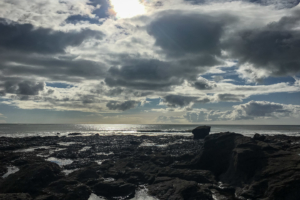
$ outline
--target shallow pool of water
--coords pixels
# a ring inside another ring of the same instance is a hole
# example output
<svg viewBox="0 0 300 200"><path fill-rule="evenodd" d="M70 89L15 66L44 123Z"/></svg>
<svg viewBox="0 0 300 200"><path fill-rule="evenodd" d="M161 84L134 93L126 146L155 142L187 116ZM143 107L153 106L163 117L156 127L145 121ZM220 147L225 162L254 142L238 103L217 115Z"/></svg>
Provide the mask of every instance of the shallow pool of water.
<svg viewBox="0 0 300 200"><path fill-rule="evenodd" d="M15 173L19 171L19 168L18 168L14 166L11 166L7 167L8 169L7 173L6 173L1 177L5 178L9 176L11 174Z"/></svg>

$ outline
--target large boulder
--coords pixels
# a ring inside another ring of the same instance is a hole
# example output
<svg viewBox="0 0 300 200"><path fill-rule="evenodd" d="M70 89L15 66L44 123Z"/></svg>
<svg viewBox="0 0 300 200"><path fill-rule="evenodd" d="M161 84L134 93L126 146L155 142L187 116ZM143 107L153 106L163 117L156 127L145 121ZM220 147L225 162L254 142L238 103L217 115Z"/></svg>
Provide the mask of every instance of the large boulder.
<svg viewBox="0 0 300 200"><path fill-rule="evenodd" d="M209 134L211 127L209 126L200 126L192 130L193 136L194 134L194 139L204 139L208 134L209 136Z"/></svg>
<svg viewBox="0 0 300 200"><path fill-rule="evenodd" d="M220 133L211 135L205 138L203 147L200 153L192 162L192 166L198 169L212 171L218 180L225 184L226 184L236 187L236 191L235 194L239 197L247 199L269 199L280 200L278 199L295 200L300 198L300 158L297 151L294 152L293 148L284 150L276 143L269 143L259 140L233 133ZM288 144L280 144L281 146L288 146Z"/></svg>

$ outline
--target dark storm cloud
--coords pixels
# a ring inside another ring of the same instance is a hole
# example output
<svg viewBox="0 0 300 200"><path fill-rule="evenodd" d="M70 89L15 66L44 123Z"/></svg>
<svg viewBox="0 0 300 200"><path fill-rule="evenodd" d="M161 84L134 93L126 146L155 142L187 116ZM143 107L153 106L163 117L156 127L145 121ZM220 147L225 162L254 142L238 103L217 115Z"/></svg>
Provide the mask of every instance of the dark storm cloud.
<svg viewBox="0 0 300 200"><path fill-rule="evenodd" d="M71 46L77 46L81 44L85 39L93 37L100 39L105 35L99 31L95 31L87 29L76 32L70 32L54 31L51 29L41 28L37 28L30 24L19 24L11 22L7 23L4 19L0 19L0 49L24 52L29 54L30 52L44 54L64 53L66 47Z"/></svg>
<svg viewBox="0 0 300 200"><path fill-rule="evenodd" d="M120 55L113 58L111 63L113 66L108 71L108 75L105 80L106 84L111 87L126 87L134 89L151 90L158 90L162 91L171 90L172 86L181 85L185 80L196 81L197 74L206 72L210 66L214 66L222 63L215 57L220 55L220 39L226 26L236 20L228 15L219 15L212 16L195 13L180 11L166 11L159 13L156 17L147 27L147 32L155 38L155 45L161 47L161 53L166 54L172 60L168 61L162 61L154 59L142 59L138 55L133 58L127 55Z"/></svg>
<svg viewBox="0 0 300 200"><path fill-rule="evenodd" d="M196 82L195 82L192 84L196 89L201 90L210 90L217 87L217 85L206 80L200 80Z"/></svg>
<svg viewBox="0 0 300 200"><path fill-rule="evenodd" d="M192 59L196 59L200 56L200 63L204 59L213 59L212 55L220 55L221 51L220 46L220 40L225 26L236 19L227 15L219 16L210 16L197 13L185 12L177 10L179 11L167 11L160 13L156 19L150 23L147 30L149 34L155 38L155 44L163 49L163 53L170 57L183 57L192 55L196 56Z"/></svg>
<svg viewBox="0 0 300 200"><path fill-rule="evenodd" d="M184 0L193 4L201 4L217 2L226 2L239 1L244 2L253 3L265 6L274 5L275 5L275 7L279 9L286 8L291 8L298 5L300 1L298 0L262 0Z"/></svg>
<svg viewBox="0 0 300 200"><path fill-rule="evenodd" d="M107 107L111 110L119 110L123 111L128 110L137 106L138 102L137 101L133 101L129 100L131 101L120 102L114 101L110 101L106 104L106 108Z"/></svg>
<svg viewBox="0 0 300 200"><path fill-rule="evenodd" d="M0 90L0 96L5 96L6 94L7 93L3 90Z"/></svg>
<svg viewBox="0 0 300 200"><path fill-rule="evenodd" d="M53 57L43 56L30 55L17 53L7 53L3 52L0 56L0 69L3 77L0 76L1 79L8 79L9 76L17 76L15 75L23 76L34 75L47 78L53 80L59 80L75 82L81 81L84 79L99 79L100 77L104 77L106 69L105 68L106 66L102 63L88 60L80 59L70 59ZM13 63L18 63L18 65L12 64Z"/></svg>
<svg viewBox="0 0 300 200"><path fill-rule="evenodd" d="M93 95L83 95L85 96L81 97L82 103L85 104L95 103L95 99Z"/></svg>
<svg viewBox="0 0 300 200"><path fill-rule="evenodd" d="M8 93L24 95L38 95L40 91L43 91L44 89L44 83L42 82L40 82L24 81L20 82L8 81L4 83L5 92Z"/></svg>
<svg viewBox="0 0 300 200"><path fill-rule="evenodd" d="M219 101L230 102L238 102L242 101L243 98L245 98L245 95L241 95L231 94L227 93L229 94L218 94L218 97Z"/></svg>
<svg viewBox="0 0 300 200"><path fill-rule="evenodd" d="M80 15L73 15L69 16L66 20L67 23L71 23L74 24L82 22L87 22L91 24L102 24L102 22L100 22L98 18L92 18L88 16Z"/></svg>
<svg viewBox="0 0 300 200"><path fill-rule="evenodd" d="M190 97L178 95L168 95L163 98L164 103L165 102L166 102L168 107L184 107L189 105L189 104L197 99L197 97Z"/></svg>
<svg viewBox="0 0 300 200"><path fill-rule="evenodd" d="M237 33L224 43L224 47L230 52L232 57L238 58L240 63L251 63L256 68L262 68L268 70L272 75L277 76L295 75L300 72L300 59L299 55L300 49L300 32L296 28L300 21L300 13L298 12L291 17L283 17L280 21L272 23L263 28L250 30L245 30Z"/></svg>
<svg viewBox="0 0 300 200"><path fill-rule="evenodd" d="M131 88L135 89L152 90L168 90L170 86L182 84L183 80L184 79L177 75L184 72L183 70L175 66L173 66L169 63L153 59L123 59L121 63L119 63L124 65L121 67L111 67L108 71L108 75L105 80L106 84L112 87L119 86Z"/></svg>

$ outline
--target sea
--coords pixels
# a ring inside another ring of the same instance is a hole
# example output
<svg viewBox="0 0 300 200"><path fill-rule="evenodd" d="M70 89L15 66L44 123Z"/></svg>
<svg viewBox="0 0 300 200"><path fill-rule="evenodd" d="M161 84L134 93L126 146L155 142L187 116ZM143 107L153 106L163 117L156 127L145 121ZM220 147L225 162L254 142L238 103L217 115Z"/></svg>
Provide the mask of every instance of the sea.
<svg viewBox="0 0 300 200"><path fill-rule="evenodd" d="M21 137L42 136L40 137L49 136L66 136L70 133L82 133L83 136L88 135L97 134L105 136L114 135L137 135L135 136L146 135L154 136L163 135L174 135L191 136L191 131L199 125L169 124L99 124L0 124L0 137L4 136L7 137ZM283 134L291 136L300 136L300 125L211 125L207 124L211 127L211 134L228 131L242 134L246 136L252 136L256 133L274 135L279 134Z"/></svg>

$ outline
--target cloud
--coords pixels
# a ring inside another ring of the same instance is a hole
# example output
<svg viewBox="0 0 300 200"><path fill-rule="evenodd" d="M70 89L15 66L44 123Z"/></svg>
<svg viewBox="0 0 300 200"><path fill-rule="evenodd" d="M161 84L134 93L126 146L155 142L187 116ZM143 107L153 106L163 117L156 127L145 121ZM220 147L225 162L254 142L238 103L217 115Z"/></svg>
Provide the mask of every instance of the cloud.
<svg viewBox="0 0 300 200"><path fill-rule="evenodd" d="M79 82L85 79L99 79L100 77L104 77L106 69L106 65L101 62L95 62L95 61L76 58L53 57L22 54L13 53L9 52L3 52L0 56L0 69L2 72L2 77L0 73L0 76L2 80L10 79L10 76L19 76L23 77L30 76L42 77L48 80L58 80L74 82Z"/></svg>
<svg viewBox="0 0 300 200"><path fill-rule="evenodd" d="M156 120L156 122L161 123L180 123L181 120L182 122L183 118L184 117L172 116L164 116L160 115L162 116L158 116Z"/></svg>
<svg viewBox="0 0 300 200"><path fill-rule="evenodd" d="M230 102L238 102L243 101L241 100L247 97L244 95L234 94L226 93L224 94L217 94L217 97L219 101Z"/></svg>
<svg viewBox="0 0 300 200"><path fill-rule="evenodd" d="M155 45L163 50L160 52L171 58L183 58L182 63L191 65L196 67L199 66L214 66L221 62L214 57L221 55L220 43L220 39L223 33L225 26L236 19L230 15L216 16L207 15L189 11L187 12L180 10L173 10L169 11L160 12L155 19L148 25L147 32L155 38Z"/></svg>
<svg viewBox="0 0 300 200"><path fill-rule="evenodd" d="M129 100L131 101L119 102L115 101L111 101L106 104L106 108L107 107L111 110L119 110L123 111L128 110L137 106L138 102L134 101Z"/></svg>
<svg viewBox="0 0 300 200"><path fill-rule="evenodd" d="M280 19L279 21L271 23L265 27L254 29L243 30L233 34L231 38L224 42L224 46L230 53L232 57L239 59L240 65L248 63L255 68L267 71L266 75L281 76L293 75L300 72L300 60L298 54L300 46L300 35L297 24L300 22L300 12L294 12L292 16L287 16ZM252 69L248 68L250 79L257 78L257 79L264 78L264 75L259 75Z"/></svg>
<svg viewBox="0 0 300 200"><path fill-rule="evenodd" d="M168 90L172 85L181 85L184 79L177 77L183 70L174 66L169 63L158 60L152 59L131 59L133 58L126 59L126 58L122 60L122 67L111 67L108 71L108 75L105 79L106 84L112 87L121 86L135 89L152 90Z"/></svg>
<svg viewBox="0 0 300 200"><path fill-rule="evenodd" d="M0 19L0 49L15 51L21 51L27 53L33 52L34 53L49 54L64 53L67 46L78 46L85 40L89 38L93 38L102 39L104 35L101 31L95 31L87 29L79 31L80 32L74 31L68 32L56 31L46 28L37 28L30 24L20 24L12 22L8 22L4 19Z"/></svg>
<svg viewBox="0 0 300 200"><path fill-rule="evenodd" d="M235 109L232 112L230 117L235 120L247 119L264 118L271 118L288 117L294 115L299 114L300 108L300 106L296 105L292 105L282 104L264 101L251 101L247 103L239 105L232 107Z"/></svg>
<svg viewBox="0 0 300 200"><path fill-rule="evenodd" d="M147 14L125 19L113 17L109 11L111 6L108 0L87 0L65 1L53 0L11 1L5 0L0 2L0 45L0 89L1 103L23 109L42 109L105 113L117 113L142 105L132 112L152 113L152 120L181 122L185 119L162 116L159 112L178 114L186 113L190 121L205 120L234 119L231 111L203 110L200 117L198 107L222 106L222 102L240 102L253 95L268 94L282 92L299 92L299 82L279 82L266 85L256 85L248 83L258 82L270 76L283 76L297 72L299 64L295 49L298 49L298 14L293 12L299 8L287 9L288 5L277 11L273 5L279 2L283 5L284 1L248 1L212 0L194 1L197 5L190 5L191 1L178 0L156 4L154 0L144 8ZM296 67L289 64L294 62ZM64 86L55 87L59 84Z"/></svg>
<svg viewBox="0 0 300 200"><path fill-rule="evenodd" d="M213 110L201 109L197 111L189 112L184 116L188 121L193 123L197 122L208 121L227 121L244 120L267 119L274 119L292 117L299 117L300 113L300 105L283 104L265 101L250 101L250 102L243 104L233 106L233 109L225 111Z"/></svg>
<svg viewBox="0 0 300 200"><path fill-rule="evenodd" d="M212 76L212 77L215 82L219 82L224 80L223 76Z"/></svg>
<svg viewBox="0 0 300 200"><path fill-rule="evenodd" d="M223 2L221 3L236 1L246 2L251 3L258 4L264 6L268 6L272 5L276 7L278 9L291 8L298 5L299 4L299 0L184 0L193 4L199 4L212 3Z"/></svg>
<svg viewBox="0 0 300 200"><path fill-rule="evenodd" d="M218 86L217 85L217 84L214 83L209 81L206 79L202 78L195 82L193 84L194 87L199 90L210 90Z"/></svg>
<svg viewBox="0 0 300 200"><path fill-rule="evenodd" d="M85 22L87 22L91 24L100 24L104 23L102 22L97 18L90 18L92 17L85 15L87 16L79 15L73 15L69 16L66 20L67 23L71 23L75 24Z"/></svg>
<svg viewBox="0 0 300 200"><path fill-rule="evenodd" d="M166 103L168 107L183 107L188 106L194 101L198 98L196 97L192 97L177 95L168 95L163 98L163 102L165 102Z"/></svg>
<svg viewBox="0 0 300 200"><path fill-rule="evenodd" d="M5 93L19 94L22 95L38 95L40 91L43 91L44 89L45 84L42 82L36 82L26 81L18 82L7 81L4 85L5 89Z"/></svg>

